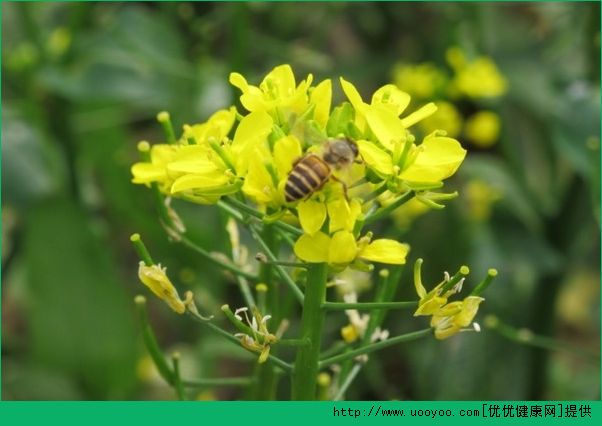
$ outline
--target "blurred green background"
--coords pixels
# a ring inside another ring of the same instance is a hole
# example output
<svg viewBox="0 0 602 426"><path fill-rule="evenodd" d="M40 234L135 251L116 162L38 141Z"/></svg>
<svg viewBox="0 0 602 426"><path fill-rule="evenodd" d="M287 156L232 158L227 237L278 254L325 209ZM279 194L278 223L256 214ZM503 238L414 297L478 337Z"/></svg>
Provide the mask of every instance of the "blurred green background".
<svg viewBox="0 0 602 426"><path fill-rule="evenodd" d="M458 176L447 185L461 194L443 210L416 217L409 232L396 221L380 231L412 244L411 261L422 256L428 284L438 281L442 272L468 263L478 278L491 266L501 273L488 292L477 321L491 313L513 327L524 327L567 344L570 351L548 351L517 344L490 330L461 335L444 342L426 340L392 348L372 357L347 395L349 399L600 399L600 3L427 4L421 3L2 3L2 399L172 399L175 395L151 372L141 340L132 297L146 291L136 280L137 259L127 237L140 231L156 259L161 259L180 286L190 286L209 312L221 304L243 305L234 285L215 268L185 249L168 242L156 218L150 191L130 183L130 165L137 160L136 143L141 140L161 141L162 132L154 117L158 111L169 110L176 126L203 121L215 110L236 102L236 93L226 82L230 71L242 72L254 84L276 64L290 63L300 79L310 72L318 79L342 76L355 83L365 96L392 80L395 64L430 62L445 69L445 52L451 45L491 57L508 82L508 93L493 102L456 105L463 114L483 106L500 114L502 124L499 143L487 148L471 148ZM151 320L163 349L182 351L184 374L189 377L245 374L252 368L250 356L150 299ZM223 219L213 207L176 204L196 241L213 250L225 250ZM394 334L426 325L404 313L390 313L385 324ZM469 185L476 179L494 189L500 198L491 203L470 195ZM244 398L239 389L198 390L198 398ZM410 274L406 273L400 300L413 297ZM485 202L487 214L478 218L470 212ZM334 320L327 331L335 336L342 323ZM335 82L335 99L344 99Z"/></svg>

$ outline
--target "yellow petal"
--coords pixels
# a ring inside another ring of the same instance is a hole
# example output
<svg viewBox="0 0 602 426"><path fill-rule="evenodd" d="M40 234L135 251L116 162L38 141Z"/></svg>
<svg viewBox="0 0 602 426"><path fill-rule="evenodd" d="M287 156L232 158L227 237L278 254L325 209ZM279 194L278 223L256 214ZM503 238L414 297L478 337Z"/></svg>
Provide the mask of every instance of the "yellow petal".
<svg viewBox="0 0 602 426"><path fill-rule="evenodd" d="M401 122L404 128L408 128L420 121L432 115L437 111L437 107L435 103L432 102L425 105L416 111L402 119Z"/></svg>
<svg viewBox="0 0 602 426"><path fill-rule="evenodd" d="M381 104L368 106L365 111L366 120L372 131L382 145L390 151L394 151L395 146L405 141L406 135L406 131L404 126L398 116L385 106Z"/></svg>
<svg viewBox="0 0 602 426"><path fill-rule="evenodd" d="M372 105L381 104L388 106L398 116L406 109L411 99L409 94L400 90L399 88L392 84L388 84L378 89L373 95L372 100Z"/></svg>
<svg viewBox="0 0 602 426"><path fill-rule="evenodd" d="M227 176L222 173L212 173L207 175L187 174L180 177L175 180L171 188L171 193L173 194L184 191L194 189L202 190L204 189L215 188L227 184L229 180Z"/></svg>
<svg viewBox="0 0 602 426"><path fill-rule="evenodd" d="M325 233L319 232L312 236L304 234L295 242L294 249L295 255L301 260L312 263L318 263L327 262L328 258L330 242L330 239Z"/></svg>
<svg viewBox="0 0 602 426"><path fill-rule="evenodd" d="M147 286L156 296L163 300L175 311L180 314L184 313L186 308L184 304L180 299L177 291L169 279L166 274L166 268L163 268L159 265L146 266L144 262L140 262L138 273L139 278L143 284Z"/></svg>
<svg viewBox="0 0 602 426"><path fill-rule="evenodd" d="M256 149L262 145L267 149L267 137L272 131L273 120L265 111L257 111L249 114L242 119L237 128L232 142L231 149L235 162L236 170L238 174L245 174L252 155Z"/></svg>
<svg viewBox="0 0 602 426"><path fill-rule="evenodd" d="M293 167L293 162L302 156L302 150L300 142L296 137L291 135L292 136L287 136L278 140L274 145L273 153L276 169L280 178L286 177Z"/></svg>
<svg viewBox="0 0 602 426"><path fill-rule="evenodd" d="M279 97L289 97L293 95L296 86L294 74L290 65L286 64L276 67L265 76L259 87L268 94L270 87L271 84L278 93L274 93Z"/></svg>
<svg viewBox="0 0 602 426"><path fill-rule="evenodd" d="M140 162L135 164L131 168L131 172L133 176L132 182L138 184L145 184L153 182L162 181L167 178L166 169L164 165L157 165L149 163L144 162Z"/></svg>
<svg viewBox="0 0 602 426"><path fill-rule="evenodd" d="M362 100L361 96L353 84L347 81L341 77L340 82L342 88L345 94L357 112L362 113L367 105Z"/></svg>
<svg viewBox="0 0 602 426"><path fill-rule="evenodd" d="M439 136L432 134L425 138L423 142L418 148L419 150L414 162L400 174L399 178L409 181L414 182L437 183L453 175L456 171L466 156L466 150L462 148L460 144L457 140L447 137Z"/></svg>
<svg viewBox="0 0 602 426"><path fill-rule="evenodd" d="M332 97L332 83L330 79L327 79L318 84L312 91L310 99L311 103L315 105L314 116L314 120L323 127L326 126L329 117Z"/></svg>
<svg viewBox="0 0 602 426"><path fill-rule="evenodd" d="M230 109L226 110L220 110L215 113L211 116L207 122L208 126L207 137L211 137L215 138L218 142L222 140L229 133L233 126L236 118L236 111L235 107L231 107Z"/></svg>
<svg viewBox="0 0 602 426"><path fill-rule="evenodd" d="M365 162L366 164L377 172L384 175L389 175L393 174L393 166L391 156L385 151L373 143L363 140L358 140L357 143L361 157Z"/></svg>
<svg viewBox="0 0 602 426"><path fill-rule="evenodd" d="M407 255L409 250L409 245L400 243L396 241L387 239L380 239L372 242L362 249L359 255L360 258L375 262L391 264L405 264Z"/></svg>
<svg viewBox="0 0 602 426"><path fill-rule="evenodd" d="M441 340L447 339L447 338L451 337L456 334L461 330L460 328L452 324L447 324L443 327L436 327L435 330L434 334L436 339Z"/></svg>
<svg viewBox="0 0 602 426"><path fill-rule="evenodd" d="M316 234L321 228L326 218L326 208L324 204L320 202L312 200L307 200L299 203L297 207L297 210L301 226L305 233L312 235Z"/></svg>
<svg viewBox="0 0 602 426"><path fill-rule="evenodd" d="M255 161L249 162L248 171L242 189L243 193L261 204L266 204L274 201L276 193L271 175L270 175L262 161L261 161L256 158Z"/></svg>
<svg viewBox="0 0 602 426"><path fill-rule="evenodd" d="M217 166L213 162L206 158L202 159L203 158L196 160L189 160L177 161L171 162L167 164L167 170L171 173L179 173L202 174L207 174L218 170Z"/></svg>
<svg viewBox="0 0 602 426"><path fill-rule="evenodd" d="M341 197L329 202L327 205L329 220L329 231L331 234L339 230L353 231L356 220L361 213L361 205L358 200L355 199L348 203L345 198Z"/></svg>
<svg viewBox="0 0 602 426"><path fill-rule="evenodd" d="M232 72L229 77L229 83L238 88L244 93L248 91L249 86L244 76L243 77L240 73Z"/></svg>
<svg viewBox="0 0 602 426"><path fill-rule="evenodd" d="M433 315L437 313L443 305L447 304L447 298L439 296L433 296L426 299L420 301L419 307L417 309L414 314L414 316L419 316L423 315L424 316Z"/></svg>
<svg viewBox="0 0 602 426"><path fill-rule="evenodd" d="M266 111L273 107L273 101L266 99L265 94L258 88L254 86L248 86L247 91L240 96L240 102L247 110L251 112L262 111Z"/></svg>
<svg viewBox="0 0 602 426"><path fill-rule="evenodd" d="M461 312L457 314L454 318L454 324L459 327L466 327L470 325L476 315L480 304L485 299L477 296L469 296L464 299L462 308Z"/></svg>
<svg viewBox="0 0 602 426"><path fill-rule="evenodd" d="M355 258L357 254L357 246L355 238L351 232L345 231L340 231L334 234L330 242L329 253L329 264L346 264L352 262Z"/></svg>

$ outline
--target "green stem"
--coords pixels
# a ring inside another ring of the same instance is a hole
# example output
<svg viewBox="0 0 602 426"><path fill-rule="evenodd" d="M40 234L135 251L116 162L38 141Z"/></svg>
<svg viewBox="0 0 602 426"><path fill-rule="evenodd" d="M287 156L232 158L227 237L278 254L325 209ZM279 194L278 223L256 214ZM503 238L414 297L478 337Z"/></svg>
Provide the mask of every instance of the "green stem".
<svg viewBox="0 0 602 426"><path fill-rule="evenodd" d="M253 330L248 326L241 321L236 318L234 314L231 310L228 305L222 305L221 309L231 323L241 332L251 337L255 338L259 343L263 344L265 340L263 335L259 334ZM251 312L249 315L253 315Z"/></svg>
<svg viewBox="0 0 602 426"><path fill-rule="evenodd" d="M367 225L382 218L387 216L396 209L413 198L415 195L415 191L409 191L390 204L376 211L376 212L365 218L364 224Z"/></svg>
<svg viewBox="0 0 602 426"><path fill-rule="evenodd" d="M349 373L333 399L336 401L341 400L344 396L347 390L357 375L360 371L364 363L356 363L353 367Z"/></svg>
<svg viewBox="0 0 602 426"><path fill-rule="evenodd" d="M152 266L154 263L151 256L141 238L139 234L136 233L131 235L130 240L134 246L140 258L145 264L147 266Z"/></svg>
<svg viewBox="0 0 602 426"><path fill-rule="evenodd" d="M486 278L478 284L470 294L472 296L480 296L480 295L491 283L497 275L498 271L492 268L488 270L488 274Z"/></svg>
<svg viewBox="0 0 602 426"><path fill-rule="evenodd" d="M180 354L176 352L172 354L172 358L174 383L174 387L178 396L179 400L187 400L184 388L180 374L179 362L180 358Z"/></svg>
<svg viewBox="0 0 602 426"><path fill-rule="evenodd" d="M189 387L222 386L247 386L253 383L253 379L249 377L230 377L226 378L203 378L192 380L186 380L182 382L184 386Z"/></svg>
<svg viewBox="0 0 602 426"><path fill-rule="evenodd" d="M224 203L230 203L231 205L252 216L263 221L266 219L266 215L243 202L232 197L228 197L226 202L224 199ZM273 225L298 237L302 235L303 231L300 229L287 223L278 220L273 222Z"/></svg>
<svg viewBox="0 0 602 426"><path fill-rule="evenodd" d="M310 344L310 341L306 339L281 339L276 342L280 345L291 346L295 346L297 347L302 346L306 346Z"/></svg>
<svg viewBox="0 0 602 426"><path fill-rule="evenodd" d="M157 114L157 120L163 128L167 142L170 144L176 144L177 142L175 134L169 112L163 111Z"/></svg>
<svg viewBox="0 0 602 426"><path fill-rule="evenodd" d="M252 281L257 281L257 276L248 272L244 271L235 265L229 262L227 262L216 257L184 236L181 236L179 242L193 250L220 267L227 270L231 272L237 276L243 277Z"/></svg>
<svg viewBox="0 0 602 426"><path fill-rule="evenodd" d="M432 333L432 328L422 330L405 334L372 344L325 359L319 362L319 368L321 369L340 362L355 358L358 356L374 352L400 343L412 341L426 336Z"/></svg>
<svg viewBox="0 0 602 426"><path fill-rule="evenodd" d="M328 265L323 263L313 265L309 268L308 273L306 291L303 307L301 335L303 339L309 340L309 345L300 347L297 353L292 380L292 400L314 400L316 396L316 382L319 369L319 358L324 320L325 315L320 306L325 302Z"/></svg>
<svg viewBox="0 0 602 426"><path fill-rule="evenodd" d="M366 310L379 310L386 309L384 310L397 309L412 309L417 307L417 301L404 301L400 302L376 302L352 303L324 302L321 307L326 310L345 310L349 309Z"/></svg>
<svg viewBox="0 0 602 426"><path fill-rule="evenodd" d="M516 343L527 345L553 351L563 351L575 356L581 357L595 364L599 364L600 360L600 355L578 348L571 344L548 337L535 334L530 330L525 328L519 329L504 323L494 316L488 316L485 320L485 326L490 329L494 330L502 336Z"/></svg>
<svg viewBox="0 0 602 426"><path fill-rule="evenodd" d="M300 302L303 303L304 297L303 293L283 267L279 265L275 264L274 268L279 275L280 275L284 282L289 288ZM259 234L255 228L251 226L250 230L253 236L258 242L268 258L272 262L278 262L278 260L268 245Z"/></svg>
<svg viewBox="0 0 602 426"><path fill-rule="evenodd" d="M153 331L148 321L148 317L146 307L146 300L144 296L138 295L135 300L139 318L142 328L142 334L145 345L149 354L162 378L171 386L174 382L174 376L158 344Z"/></svg>

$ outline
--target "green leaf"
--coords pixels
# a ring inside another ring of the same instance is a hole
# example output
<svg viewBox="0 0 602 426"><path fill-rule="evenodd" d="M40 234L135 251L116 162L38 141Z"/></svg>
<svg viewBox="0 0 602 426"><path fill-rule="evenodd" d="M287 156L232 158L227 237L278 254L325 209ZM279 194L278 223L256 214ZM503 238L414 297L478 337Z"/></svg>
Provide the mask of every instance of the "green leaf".
<svg viewBox="0 0 602 426"><path fill-rule="evenodd" d="M29 212L24 245L25 262L28 273L29 294L27 305L33 359L42 366L66 373L82 383L92 398L126 398L134 383L135 361L136 354L133 304L111 258L108 244L102 241L94 231L81 208L70 201L53 199L41 204Z"/></svg>

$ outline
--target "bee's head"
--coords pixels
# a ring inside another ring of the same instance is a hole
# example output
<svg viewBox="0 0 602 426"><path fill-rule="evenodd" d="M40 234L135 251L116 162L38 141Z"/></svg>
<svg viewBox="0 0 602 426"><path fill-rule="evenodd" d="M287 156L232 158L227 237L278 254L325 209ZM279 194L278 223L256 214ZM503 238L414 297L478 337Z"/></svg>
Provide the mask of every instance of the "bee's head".
<svg viewBox="0 0 602 426"><path fill-rule="evenodd" d="M349 165L354 162L359 153L357 145L354 141L348 138L342 138L338 139L334 139L327 142L325 152L323 157L326 162L337 167L343 167Z"/></svg>

